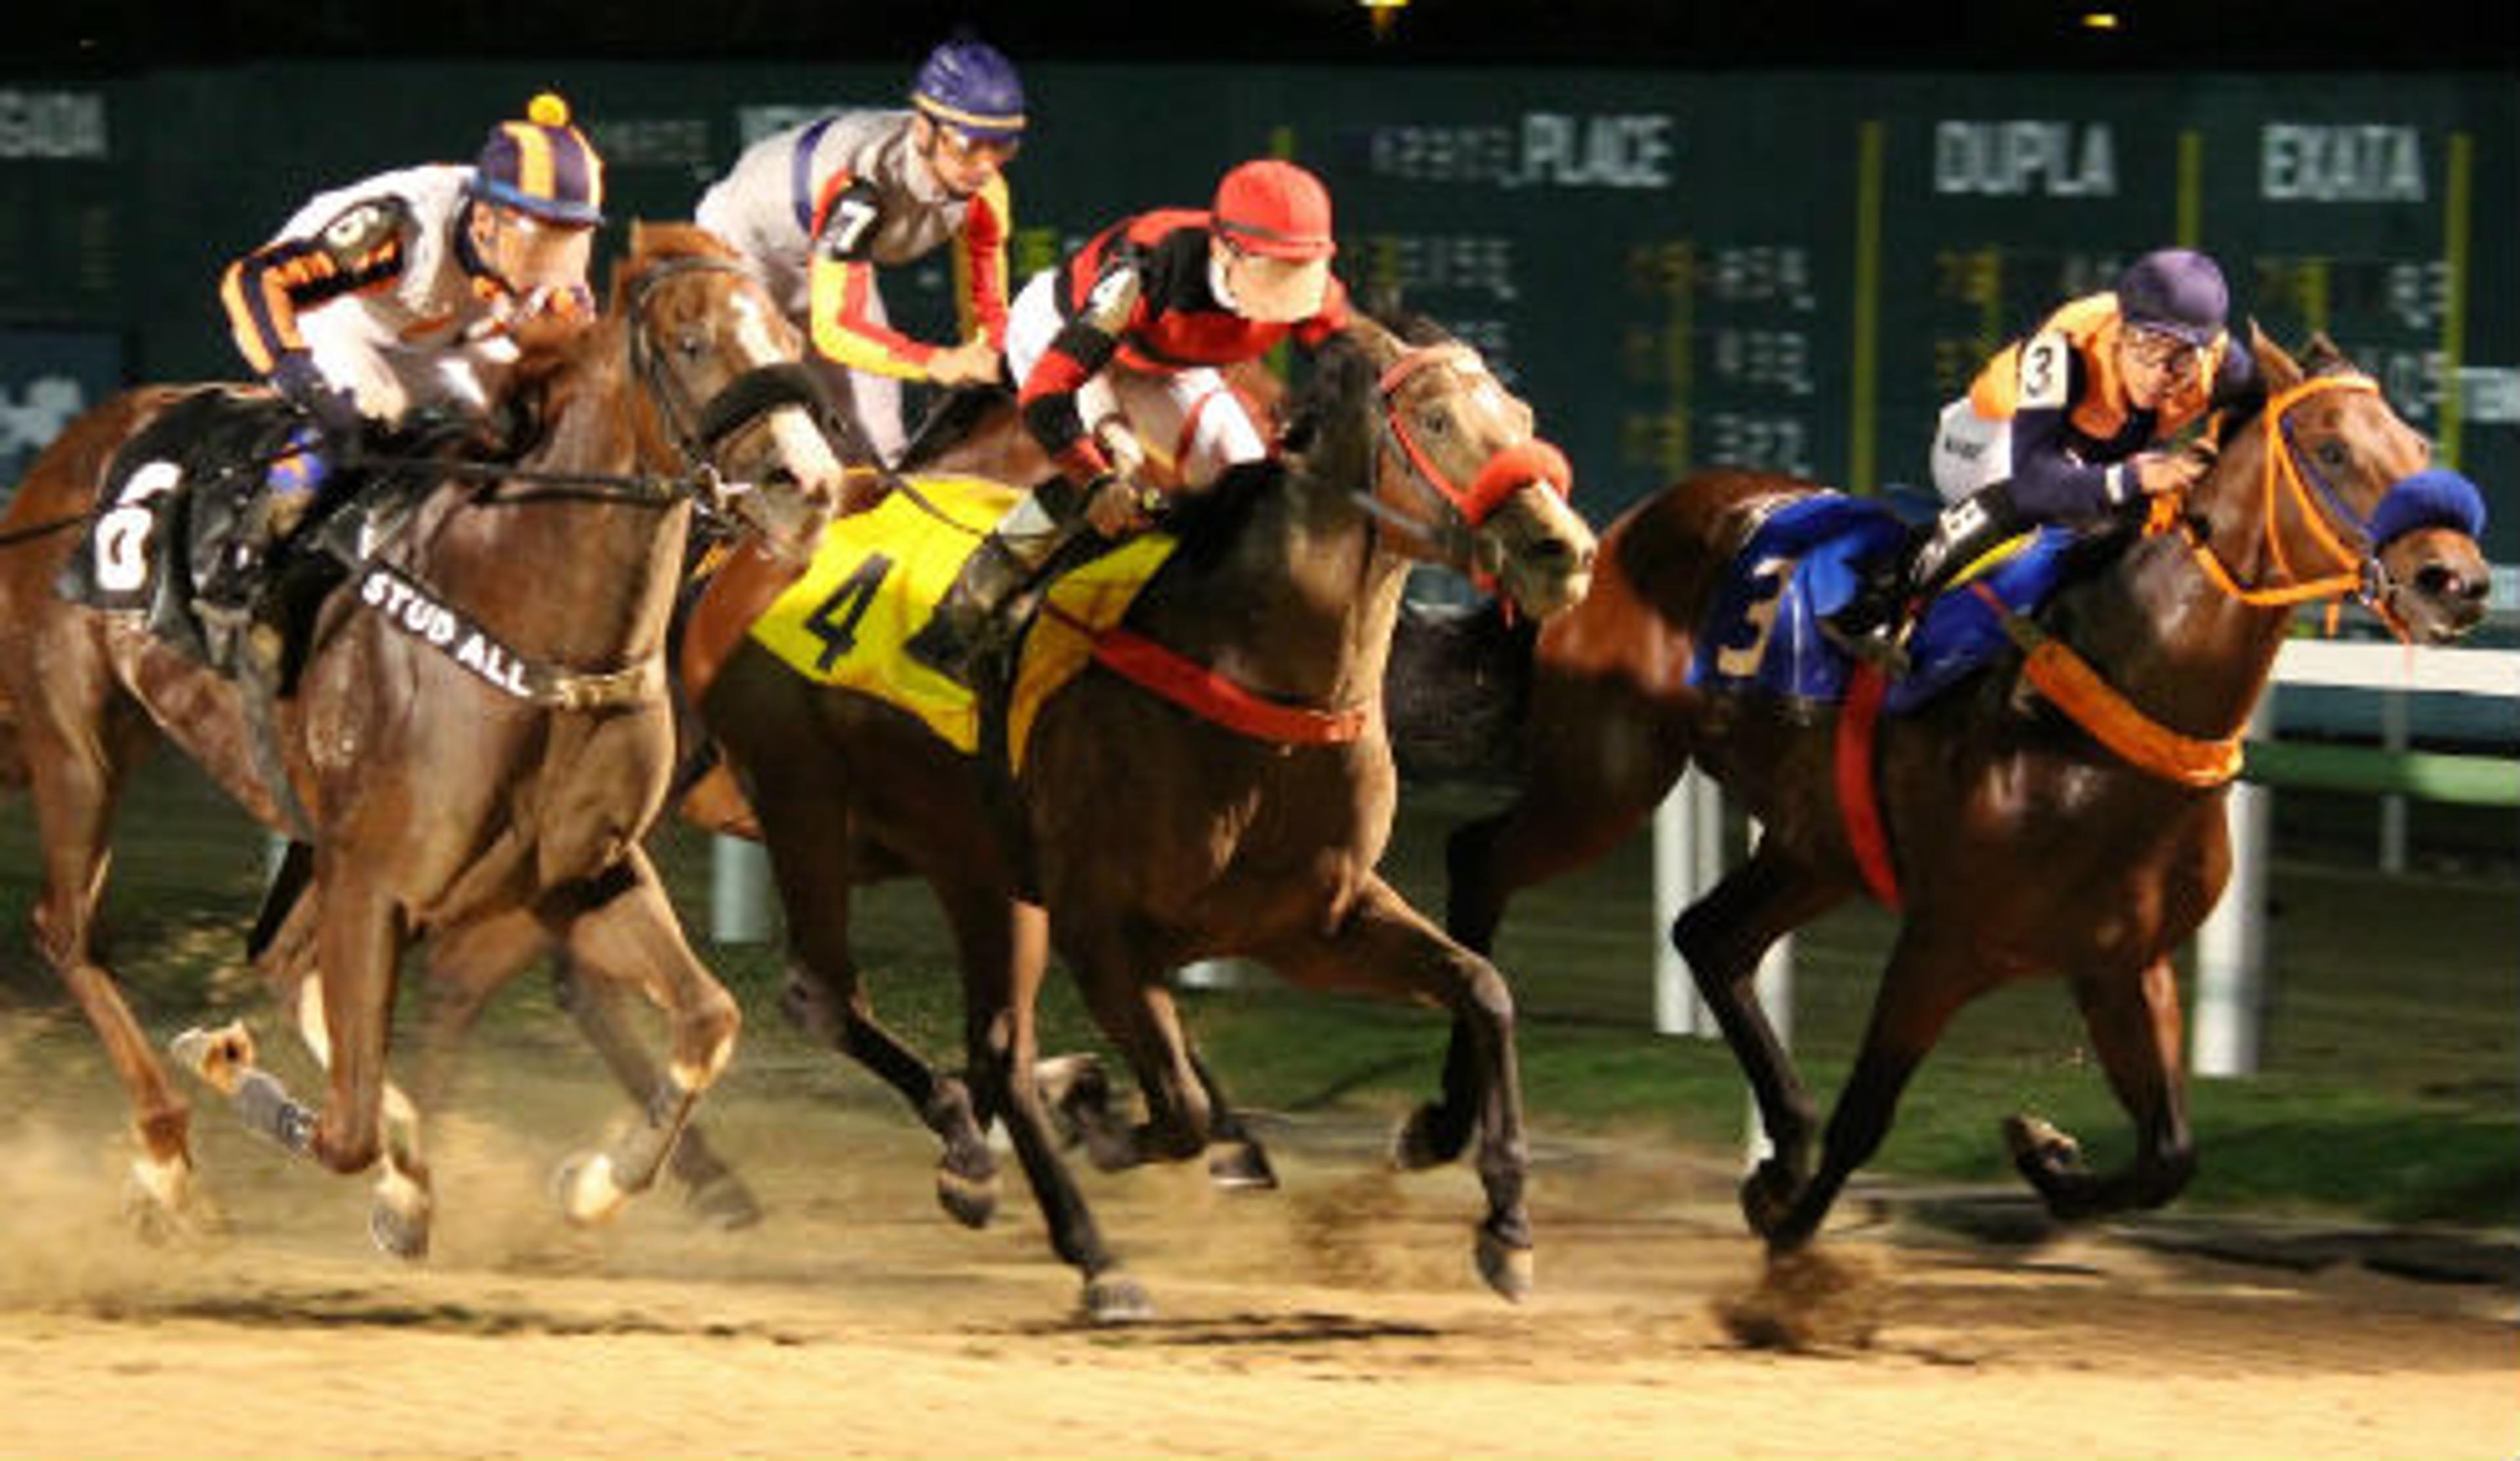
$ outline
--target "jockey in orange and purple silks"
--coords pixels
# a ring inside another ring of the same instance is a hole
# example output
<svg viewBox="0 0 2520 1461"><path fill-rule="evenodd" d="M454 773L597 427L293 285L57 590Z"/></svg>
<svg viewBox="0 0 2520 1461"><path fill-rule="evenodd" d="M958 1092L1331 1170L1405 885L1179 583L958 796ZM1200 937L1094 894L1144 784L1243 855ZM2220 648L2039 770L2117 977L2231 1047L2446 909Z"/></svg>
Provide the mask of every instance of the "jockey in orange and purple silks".
<svg viewBox="0 0 2520 1461"><path fill-rule="evenodd" d="M2226 331L2228 291L2219 267L2205 254L2175 248L2148 252L2125 271L2111 291L2073 299L2052 313L2031 336L2007 345L1982 369L1969 391L1943 411L1931 458L1936 485L1951 505L1844 608L1822 622L1831 639L1851 653L1897 670L1905 659L1895 638L1908 604L1930 596L2002 541L2048 521L2102 521L2154 496L2184 491L2207 466L2206 456L2168 448L2193 425L2262 390L2253 356Z"/></svg>
<svg viewBox="0 0 2520 1461"><path fill-rule="evenodd" d="M334 451L358 442L369 421L395 427L422 409L480 421L501 405L517 351L510 332L530 322L540 329L582 329L597 317L587 276L594 232L603 219L603 162L557 95L534 97L524 117L495 126L473 164L428 164L386 173L318 196L297 210L275 238L228 267L220 290L235 342L248 363L315 422L278 462L231 558L200 588L205 609L243 611L258 591L260 562L267 545L304 519L318 503Z"/></svg>
<svg viewBox="0 0 2520 1461"><path fill-rule="evenodd" d="M977 39L960 35L935 47L918 71L906 110L840 111L753 143L698 204L697 220L741 250L812 343L833 402L854 421L867 447L889 465L904 448L899 383L906 380L949 386L999 380L1007 320L1006 246L1012 221L1003 170L1017 153L1026 123L1022 83L1007 58ZM916 341L890 326L875 272L921 258L951 241L957 244L954 258L963 337L951 346Z"/></svg>

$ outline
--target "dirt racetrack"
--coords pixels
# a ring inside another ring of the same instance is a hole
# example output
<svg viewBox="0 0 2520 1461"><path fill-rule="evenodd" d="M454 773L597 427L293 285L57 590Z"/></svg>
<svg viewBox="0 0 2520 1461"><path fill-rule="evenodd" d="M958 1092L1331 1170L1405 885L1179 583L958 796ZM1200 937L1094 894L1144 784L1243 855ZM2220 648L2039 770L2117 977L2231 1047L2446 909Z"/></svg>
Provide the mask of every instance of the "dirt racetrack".
<svg viewBox="0 0 2520 1461"><path fill-rule="evenodd" d="M1741 1348L1715 1315L1758 1277L1720 1157L1648 1142L1542 1143L1534 1153L1540 1293L1520 1308L1486 1296L1470 1274L1474 1179L1463 1170L1402 1177L1378 1170L1379 1131L1357 1122L1265 1122L1284 1182L1277 1193L1217 1193L1191 1168L1087 1178L1105 1229L1162 1311L1151 1325L1097 1332L1070 1322L1074 1281L1049 1260L1019 1183L985 1232L954 1228L931 1201L925 1137L811 1051L759 1040L711 1115L718 1145L743 1168L769 1211L759 1227L730 1234L698 1226L663 1190L602 1232L566 1230L541 1197L548 1166L614 1112L588 1056L554 1038L475 1053L456 1111L435 1130L441 1211L431 1261L410 1268L372 1253L364 1239L365 1184L291 1167L208 1104L196 1117L207 1179L234 1223L225 1241L153 1250L115 1221L120 1116L106 1073L73 1019L45 1015L0 1027L0 1454L10 1457L537 1456L1323 1456L2491 1457L2520 1454L2513 1292L2507 1284L2413 1282L2348 1261L2310 1270L2202 1259L2100 1232L2031 1246L1977 1246L1905 1219L1887 1188L1860 1188L1825 1246L1856 1274L1873 1340L1802 1353Z"/></svg>

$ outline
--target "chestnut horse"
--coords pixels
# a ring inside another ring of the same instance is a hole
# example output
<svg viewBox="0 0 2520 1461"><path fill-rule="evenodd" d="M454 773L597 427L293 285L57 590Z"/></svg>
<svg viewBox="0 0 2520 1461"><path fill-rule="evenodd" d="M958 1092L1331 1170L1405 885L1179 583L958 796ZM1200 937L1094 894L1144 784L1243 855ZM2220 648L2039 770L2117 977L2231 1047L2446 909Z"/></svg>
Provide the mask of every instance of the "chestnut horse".
<svg viewBox="0 0 2520 1461"><path fill-rule="evenodd" d="M1756 851L1675 921L1671 936L1749 1080L1773 1149L1741 1192L1748 1221L1777 1253L1808 1243L1848 1176L1877 1150L1904 1085L1960 1006L1997 986L2041 973L2062 973L2138 1142L2131 1171L2088 1172L2070 1138L2030 1117L2006 1123L2015 1164L2057 1216L2078 1217L2167 1203L2192 1174L2173 954L2214 906L2228 875L2227 789L2241 729L2263 693L2298 602L2363 595L2405 638L2446 642L2480 620L2489 583L2473 488L2443 472L2475 510L2424 511L2394 488L2425 467L2430 447L2321 339L2297 363L2261 334L2255 345L2271 393L2262 411L2225 425L2220 460L2178 508L2104 568L2062 587L2034 626L2006 617L2020 642L1918 709L1880 720L1870 767L1837 735L1847 711L1803 699L1694 684L1688 671L1731 565L1761 521L1819 489L1774 476L1730 470L1688 480L1633 508L1603 533L1602 569L1584 603L1541 628L1531 657L1518 794L1505 811L1458 829L1449 843L1449 930L1468 948L1488 949L1512 892L1595 861L1640 825L1693 758L1763 824ZM1750 989L1762 952L1781 935L1867 890L1904 914L1863 1043L1813 1161L1815 1109ZM1872 802L1887 849L1868 876L1849 812ZM1448 1129L1458 1132L1471 1088L1464 1079ZM2078 708L2114 698L2112 715Z"/></svg>
<svg viewBox="0 0 2520 1461"><path fill-rule="evenodd" d="M1147 1297L1105 1246L1057 1148L1039 1074L1034 1012L1048 938L1064 957L1100 1026L1133 1065L1149 1119L1094 1151L1104 1166L1196 1156L1228 1122L1186 1044L1165 978L1197 958L1248 955L1300 984L1408 996L1449 1008L1473 1036L1480 1172L1489 1205L1476 1241L1482 1274L1509 1297L1527 1288L1530 1240L1510 995L1496 968L1446 938L1374 872L1394 814L1395 776L1375 704L1403 585L1413 560L1493 575L1525 611L1546 616L1582 595L1594 538L1562 500L1564 467L1472 350L1449 341L1413 346L1369 320L1325 345L1296 411L1302 446L1289 458L1238 470L1175 509L1178 548L1134 600L1121 626L1242 706L1243 725L1220 723L1214 689L1185 706L1094 660L1041 701L1016 772L989 751L961 751L920 719L870 693L813 682L747 638L698 694L703 716L757 811L788 919L791 1011L894 1085L945 1141L942 1195L958 1211L977 1200L953 1188L990 1176L979 1123L1004 1119L1059 1255L1081 1272L1088 1315L1109 1321L1147 1313ZM946 909L965 970L969 1087L931 1069L877 1021L848 943L850 886L905 870L927 880ZM1037 628L1021 653L1035 663L1047 652Z"/></svg>
<svg viewBox="0 0 2520 1461"><path fill-rule="evenodd" d="M697 228L637 227L604 319L569 342L528 350L518 369L541 407L538 438L515 465L419 464L437 484L320 611L294 695L259 713L277 747L256 754L255 714L241 690L151 635L137 615L70 603L51 587L81 535L52 531L97 511L116 451L176 404L221 387L150 387L112 399L75 422L38 459L0 525L1 675L41 830L45 875L34 916L38 945L102 1036L132 1099L142 1151L133 1164L142 1220L186 1227L213 1217L193 1181L188 1111L96 952L112 811L127 770L158 738L173 740L256 819L311 842L315 895L294 905L281 973L321 969L297 1008L301 1032L330 1072L321 1112L302 1108L252 1063L243 1031L179 1039L178 1054L234 1096L248 1123L339 1173L385 1163L371 1229L391 1252L424 1250L430 1206L414 1111L384 1076L399 957L422 935L461 944L484 929L529 923L583 970L636 985L666 1011L673 1045L669 1072L626 1136L564 1167L561 1198L573 1219L600 1220L648 1184L701 1093L727 1063L741 1019L736 1004L692 952L641 842L662 804L674 742L662 654L696 501L726 489L719 472L763 474L809 528L840 475L797 361L802 342L725 246ZM262 772L277 757L285 788Z"/></svg>

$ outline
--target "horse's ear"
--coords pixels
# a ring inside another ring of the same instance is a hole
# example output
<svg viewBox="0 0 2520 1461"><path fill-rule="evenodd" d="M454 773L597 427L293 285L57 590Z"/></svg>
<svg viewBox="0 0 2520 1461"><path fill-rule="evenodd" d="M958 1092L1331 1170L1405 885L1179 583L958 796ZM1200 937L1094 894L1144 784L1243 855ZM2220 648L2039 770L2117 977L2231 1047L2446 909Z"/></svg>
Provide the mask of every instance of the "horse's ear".
<svg viewBox="0 0 2520 1461"><path fill-rule="evenodd" d="M2300 363L2305 372L2311 375L2323 374L2336 369L2350 369L2350 362L2340 347L2322 330L2315 332L2305 346Z"/></svg>
<svg viewBox="0 0 2520 1461"><path fill-rule="evenodd" d="M2279 392L2297 383L2304 374L2300 365L2258 326L2253 317L2250 323L2250 350L2258 365L2261 376L2272 392Z"/></svg>

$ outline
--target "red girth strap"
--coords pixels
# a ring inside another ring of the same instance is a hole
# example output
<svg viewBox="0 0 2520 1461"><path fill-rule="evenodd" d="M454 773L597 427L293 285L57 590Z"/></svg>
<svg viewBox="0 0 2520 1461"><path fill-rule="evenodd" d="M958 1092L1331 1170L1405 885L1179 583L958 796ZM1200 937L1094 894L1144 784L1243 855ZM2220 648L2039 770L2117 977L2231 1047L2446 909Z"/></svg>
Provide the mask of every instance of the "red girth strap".
<svg viewBox="0 0 2520 1461"><path fill-rule="evenodd" d="M1098 662L1150 692L1226 729L1256 739L1306 745L1348 743L1360 738L1376 707L1372 701L1332 712L1267 701L1208 668L1127 629L1115 629L1093 636L1093 655Z"/></svg>
<svg viewBox="0 0 2520 1461"><path fill-rule="evenodd" d="M1860 663L1853 667L1838 718L1834 746L1834 782L1850 849L1868 893L1893 912L1901 909L1902 900L1881 818L1874 775L1875 730L1889 683L1878 667Z"/></svg>

